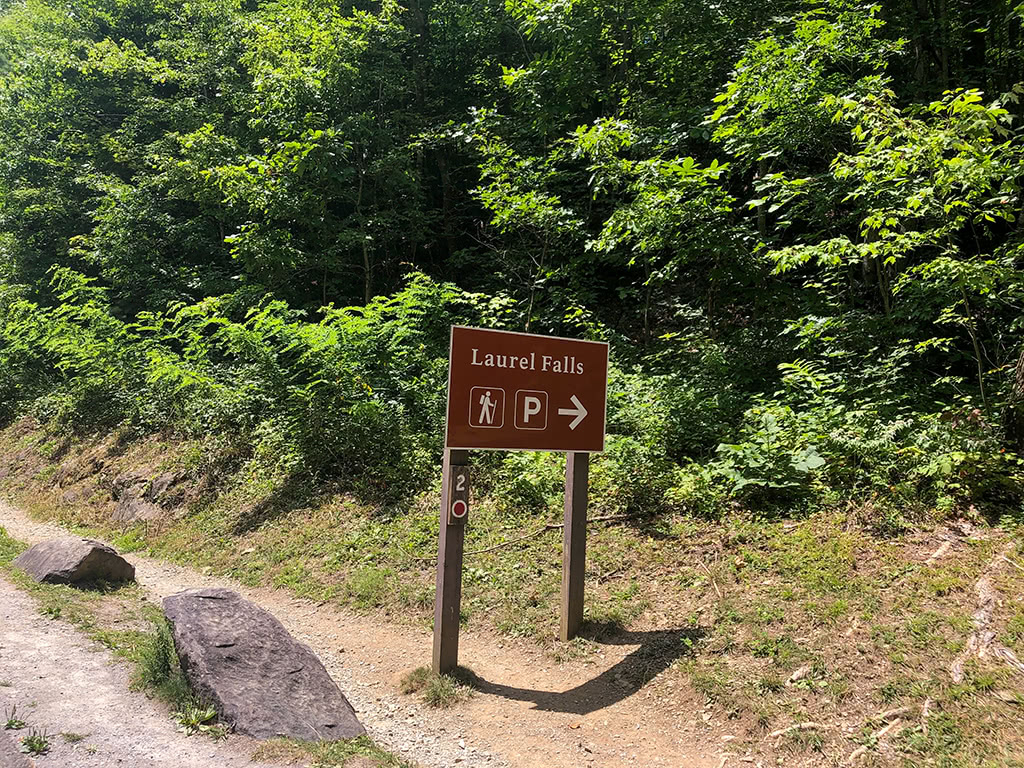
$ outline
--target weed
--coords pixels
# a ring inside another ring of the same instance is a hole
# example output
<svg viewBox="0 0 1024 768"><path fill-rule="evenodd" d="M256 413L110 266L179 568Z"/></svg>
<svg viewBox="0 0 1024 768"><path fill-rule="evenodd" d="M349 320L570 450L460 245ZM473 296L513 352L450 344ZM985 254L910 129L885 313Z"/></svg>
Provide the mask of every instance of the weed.
<svg viewBox="0 0 1024 768"><path fill-rule="evenodd" d="M570 641L565 643L558 643L551 652L551 655L557 663L564 663L570 661L589 657L594 653L597 647L594 642L583 637L577 637Z"/></svg>
<svg viewBox="0 0 1024 768"><path fill-rule="evenodd" d="M63 732L59 735L64 739L65 743L72 744L78 743L87 738L88 734L82 734L74 732Z"/></svg>
<svg viewBox="0 0 1024 768"><path fill-rule="evenodd" d="M772 674L767 674L758 679L755 685L759 693L763 694L770 693L778 693L784 690L784 683L778 675Z"/></svg>
<svg viewBox="0 0 1024 768"><path fill-rule="evenodd" d="M0 680L0 687L12 687L13 683L9 680Z"/></svg>
<svg viewBox="0 0 1024 768"><path fill-rule="evenodd" d="M257 761L280 764L305 764L312 758L311 768L343 768L352 758L361 757L369 760L378 768L412 768L409 764L379 747L368 736L361 736L353 739L334 741L306 742L284 738L274 739L262 742L252 755L252 759Z"/></svg>
<svg viewBox="0 0 1024 768"><path fill-rule="evenodd" d="M21 739L21 744L20 751L33 756L39 756L47 754L50 748L50 735L44 730L41 731L33 728L28 735Z"/></svg>
<svg viewBox="0 0 1024 768"><path fill-rule="evenodd" d="M400 690L406 694L422 692L424 701L431 707L440 708L448 708L469 698L472 693L472 689L451 675L437 675L426 667L419 667L403 677L400 684Z"/></svg>
<svg viewBox="0 0 1024 768"><path fill-rule="evenodd" d="M847 701L852 695L854 691L853 685L848 678L841 675L838 679L825 681L824 689L835 704L841 704Z"/></svg>
<svg viewBox="0 0 1024 768"><path fill-rule="evenodd" d="M389 571L371 567L364 567L353 572L344 586L344 594L357 609L368 610L383 606L388 600L389 584L391 575Z"/></svg>
<svg viewBox="0 0 1024 768"><path fill-rule="evenodd" d="M810 751L815 751L820 752L824 745L824 739L822 735L819 731L812 729L799 729L787 733L784 738L787 746L792 750L805 752Z"/></svg>
<svg viewBox="0 0 1024 768"><path fill-rule="evenodd" d="M771 603L760 603L756 608L756 613L754 619L756 623L763 625L773 624L784 620L785 616L785 612L782 607Z"/></svg>
<svg viewBox="0 0 1024 768"><path fill-rule="evenodd" d="M342 768L352 757L361 757L368 758L373 761L381 768L410 768L409 764L380 748L368 736L360 736L354 739L338 741L322 741L310 745L309 751L313 758L312 768Z"/></svg>
<svg viewBox="0 0 1024 768"><path fill-rule="evenodd" d="M17 710L16 705L10 708L10 710L5 709L5 715L6 723L3 730L19 730L26 727L26 722L17 716Z"/></svg>
<svg viewBox="0 0 1024 768"><path fill-rule="evenodd" d="M201 733L216 738L225 738L227 732L224 727L211 722L217 717L216 708L205 706L193 699L185 704L180 710L173 713L172 717L178 725L178 730L186 735L192 735L196 733Z"/></svg>
<svg viewBox="0 0 1024 768"><path fill-rule="evenodd" d="M400 691L404 694L409 694L421 691L426 687L433 673L427 666L419 667L404 675L400 682Z"/></svg>
<svg viewBox="0 0 1024 768"><path fill-rule="evenodd" d="M250 756L253 761L261 763L271 763L281 765L297 765L307 762L310 748L304 743L284 738L276 738L261 742Z"/></svg>
<svg viewBox="0 0 1024 768"><path fill-rule="evenodd" d="M469 698L473 694L471 689L450 675L440 675L432 678L424 692L424 700L430 706L437 708L448 708Z"/></svg>
<svg viewBox="0 0 1024 768"><path fill-rule="evenodd" d="M770 658L778 666L790 666L795 662L802 660L807 655L788 634L774 637L760 631L755 638L749 644L750 651L753 656Z"/></svg>
<svg viewBox="0 0 1024 768"><path fill-rule="evenodd" d="M997 676L989 672L980 672L972 675L971 683L975 691L979 692L990 692L995 689L998 682Z"/></svg>
<svg viewBox="0 0 1024 768"><path fill-rule="evenodd" d="M957 754L961 748L963 739L963 732L955 719L947 713L936 713L929 717L927 729L917 726L901 733L896 742L906 751L930 758L943 758Z"/></svg>
<svg viewBox="0 0 1024 768"><path fill-rule="evenodd" d="M681 665L684 670L688 672L691 683L696 691L707 699L713 701L719 700L727 696L732 687L732 683L725 665L719 661L715 661L702 663L697 660L684 660Z"/></svg>
<svg viewBox="0 0 1024 768"><path fill-rule="evenodd" d="M593 623L602 624L612 624L625 628L645 611L650 605L649 601L641 595L640 585L639 581L631 580L627 586L621 589L612 591L611 599L595 604L587 613L587 619Z"/></svg>
<svg viewBox="0 0 1024 768"><path fill-rule="evenodd" d="M136 668L133 684L136 688L155 690L166 700L175 705L184 703L189 697L188 685L181 670L169 625L162 615L150 616L154 631L146 636L146 641L139 646L136 662Z"/></svg>
<svg viewBox="0 0 1024 768"><path fill-rule="evenodd" d="M939 597L945 596L957 591L963 591L966 585L962 579L954 575L944 573L940 573L927 581L926 587L934 596Z"/></svg>
<svg viewBox="0 0 1024 768"><path fill-rule="evenodd" d="M879 689L879 695L883 704L889 704L893 703L907 694L910 686L910 681L903 677L898 677L884 683Z"/></svg>
<svg viewBox="0 0 1024 768"><path fill-rule="evenodd" d="M133 528L113 538L112 544L116 550L122 553L127 553L138 552L146 549L147 545L144 532L136 528Z"/></svg>

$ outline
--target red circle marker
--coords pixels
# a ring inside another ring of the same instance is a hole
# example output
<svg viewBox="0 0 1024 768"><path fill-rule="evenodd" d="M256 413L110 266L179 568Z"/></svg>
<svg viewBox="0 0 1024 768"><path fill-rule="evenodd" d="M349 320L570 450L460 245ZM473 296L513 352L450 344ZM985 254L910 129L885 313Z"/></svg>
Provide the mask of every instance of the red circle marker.
<svg viewBox="0 0 1024 768"><path fill-rule="evenodd" d="M468 504L463 500L457 500L452 503L451 512L452 516L460 519L465 517L468 511Z"/></svg>

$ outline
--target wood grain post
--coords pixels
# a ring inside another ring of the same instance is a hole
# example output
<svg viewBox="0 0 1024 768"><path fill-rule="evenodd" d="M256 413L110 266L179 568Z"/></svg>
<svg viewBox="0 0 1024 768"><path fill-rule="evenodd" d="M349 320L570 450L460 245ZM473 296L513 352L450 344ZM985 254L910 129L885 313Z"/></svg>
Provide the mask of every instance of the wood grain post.
<svg viewBox="0 0 1024 768"><path fill-rule="evenodd" d="M468 499L468 481L457 493L453 485L453 468L464 468L468 479L468 451L445 449L442 470L442 484L434 624L433 653L433 671L437 674L448 674L456 668L458 661L459 626L465 521L451 518L451 507L455 498Z"/></svg>
<svg viewBox="0 0 1024 768"><path fill-rule="evenodd" d="M565 495L565 510L563 536L563 567L561 597L561 615L560 638L563 642L576 637L582 623L584 606L584 584L586 549L586 517L588 498L589 453L567 452Z"/></svg>

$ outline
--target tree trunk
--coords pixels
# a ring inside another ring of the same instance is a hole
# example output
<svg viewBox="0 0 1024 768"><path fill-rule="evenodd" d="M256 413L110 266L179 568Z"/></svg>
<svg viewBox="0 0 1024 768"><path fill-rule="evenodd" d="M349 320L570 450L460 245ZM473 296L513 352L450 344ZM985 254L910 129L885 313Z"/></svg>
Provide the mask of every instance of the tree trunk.
<svg viewBox="0 0 1024 768"><path fill-rule="evenodd" d="M359 172L359 182L357 194L356 209L360 225L364 278L364 302L367 306L373 297L372 286L372 265L369 253L367 235L362 214L362 202L364 182L363 170L360 165Z"/></svg>
<svg viewBox="0 0 1024 768"><path fill-rule="evenodd" d="M1024 451L1024 346L1023 344L1016 366L1013 383L1006 412L1005 423L1007 442L1019 453Z"/></svg>
<svg viewBox="0 0 1024 768"><path fill-rule="evenodd" d="M984 381L984 369L982 353L977 335L977 324L966 291L962 290L961 294L968 320L966 327L969 336L971 340L975 355L977 374L980 394L983 408L987 411L988 405Z"/></svg>
<svg viewBox="0 0 1024 768"><path fill-rule="evenodd" d="M537 289L537 283L543 274L543 270L548 248L548 234L545 230L544 240L540 260L537 266L537 270L531 283L525 330L528 333L531 327Z"/></svg>
<svg viewBox="0 0 1024 768"><path fill-rule="evenodd" d="M766 207L764 201L757 206L757 218L758 232L761 239L764 240L767 238L767 232ZM768 165L766 160L762 158L759 161L756 179L760 180L768 174Z"/></svg>
<svg viewBox="0 0 1024 768"><path fill-rule="evenodd" d="M441 181L442 203L442 227L449 258L453 255L457 248L453 218L453 201L454 191L449 172L445 151L442 147L436 151L436 162Z"/></svg>

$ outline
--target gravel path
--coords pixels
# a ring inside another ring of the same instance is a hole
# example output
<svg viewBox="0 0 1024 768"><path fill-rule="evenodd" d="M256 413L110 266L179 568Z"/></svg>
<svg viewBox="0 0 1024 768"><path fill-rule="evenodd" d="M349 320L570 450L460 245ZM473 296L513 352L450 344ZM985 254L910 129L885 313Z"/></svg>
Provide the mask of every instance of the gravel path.
<svg viewBox="0 0 1024 768"><path fill-rule="evenodd" d="M379 664L348 655L338 636L350 635L363 641L381 639L377 631L345 632L342 626L329 627L326 632L310 633L307 621L322 610L311 602L294 599L280 591L250 589L225 579L209 577L192 570L130 553L127 558L136 566L136 579L156 601L181 590L199 587L225 586L236 590L269 610L300 640L311 645L353 706L360 720L377 744L424 768L450 768L456 765L468 768L507 768L508 764L486 749L468 743L462 728L451 728L413 698L400 696L378 678ZM30 544L69 534L58 526L32 520L19 510L0 500L0 522L11 536ZM408 669L422 663L411 648L397 648L380 643L375 650L382 660L386 657L391 661L408 657ZM34 613L40 638L51 630L69 638L78 633L65 623L46 620ZM193 764L170 759L168 763L110 762L67 764L72 768L114 765L134 766L163 765L190 768ZM3 669L8 666L31 670L33 662L27 658L4 660L5 651L0 649L0 680L7 674ZM129 674L123 665L117 665L125 696L136 700L141 694L127 694ZM129 748L138 731L133 728L122 731L125 750ZM258 765L250 762L234 763L193 763L197 767L213 766ZM173 723L166 714L161 714L163 724L174 733ZM12 622L5 618L3 633L13 631ZM77 651L95 646L83 638ZM21 597L22 603L34 612L29 598ZM82 729L69 725L59 730L78 732ZM37 699L40 703L47 694L41 691ZM7 584L4 594L15 589ZM0 605L7 602L0 596ZM241 738L233 735L229 741Z"/></svg>
<svg viewBox="0 0 1024 768"><path fill-rule="evenodd" d="M32 599L8 582L0 578L0 696L0 706L6 711L16 706L18 718L27 722L28 728L7 734L18 740L33 728L50 733L50 752L37 760L37 765L65 768L109 768L114 765L135 768L251 768L264 765L248 758L257 744L240 736L219 742L203 737L187 737L178 731L167 710L141 693L129 691L130 674L126 665L115 660L111 653L88 640L69 624L40 615ZM79 734L85 738L70 744L61 734Z"/></svg>
<svg viewBox="0 0 1024 768"><path fill-rule="evenodd" d="M698 711L670 706L648 687L632 693L616 670L627 669L638 645L604 645L597 656L583 662L558 665L534 646L484 634L466 633L460 639L460 660L481 677L486 685L469 701L447 712L426 708L417 698L398 694L398 682L404 673L430 662L431 634L422 628L400 626L296 598L285 590L245 587L226 578L206 576L193 570L132 553L126 557L136 566L136 578L154 601L187 588L219 586L233 589L272 613L297 638L312 648L349 700L376 744L424 768L631 768L640 764L648 768L723 768L722 746L709 742ZM14 537L29 544L68 533L56 525L38 522L0 499L0 523ZM736 757L727 756L730 768Z"/></svg>

